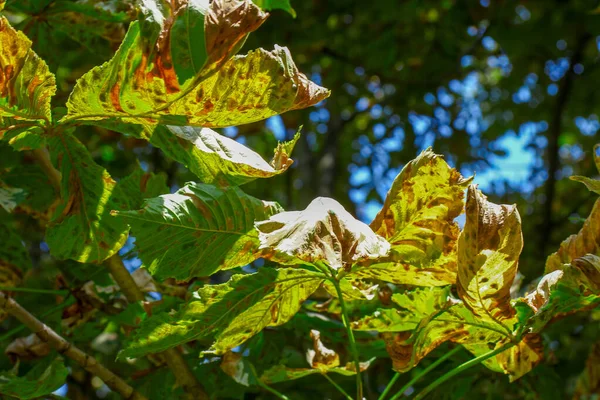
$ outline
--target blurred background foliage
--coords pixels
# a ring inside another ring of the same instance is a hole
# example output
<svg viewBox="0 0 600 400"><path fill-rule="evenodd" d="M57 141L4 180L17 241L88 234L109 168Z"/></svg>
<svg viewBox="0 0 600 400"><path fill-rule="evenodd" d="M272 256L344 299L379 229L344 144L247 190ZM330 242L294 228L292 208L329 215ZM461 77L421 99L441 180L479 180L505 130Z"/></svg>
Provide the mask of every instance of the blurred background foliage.
<svg viewBox="0 0 600 400"><path fill-rule="evenodd" d="M304 209L315 196L333 197L364 222L372 220L393 180L404 164L430 145L465 175L475 174L475 181L494 203L516 203L522 216L525 247L519 264L525 286L542 274L545 260L568 235L578 231L596 199L584 186L567 178L571 175L597 176L592 153L600 123L598 118L600 67L600 6L597 0L405 0L347 1L292 0L297 18L276 9L264 25L248 39L242 52L259 47L288 46L300 70L333 93L315 108L291 112L266 121L221 131L269 158L278 141L290 139L302 124L302 136L293 155L295 163L286 174L246 185L244 190L257 197L277 201L286 209ZM6 13L12 24L32 38L35 50L57 76L58 91L53 106L63 105L78 76L109 59L118 47L129 21L136 17L133 2L115 0L67 2L43 0L7 0ZM571 399L591 347L600 335L600 312L564 318L545 333L547 361L511 386L506 377L478 367L441 387L433 396L442 399ZM130 173L138 161L144 170L166 173L172 192L195 176L145 142L95 127L81 127L77 134L96 159L117 179ZM34 267L23 286L54 288L59 277L73 287L92 278L99 286L111 281L107 272L93 268L75 269L51 259L37 220L18 215L18 229L27 242ZM249 346L288 359L288 365L303 364L302 347L311 346L305 324L320 325L325 342L345 357L344 341L322 320L303 313L283 327L284 336L265 330ZM97 348L118 340L117 330L130 316L105 316L82 326L75 316L87 313L80 299L66 310L74 320L75 344L94 349L104 363L126 375L135 373L128 364L114 361L114 348ZM313 376L276 386L291 398L340 398L323 377ZM209 363L201 371L221 393L218 398L269 398L268 392L247 391ZM26 174L37 174L42 185L32 192L31 208L48 201L43 190L45 179L28 154L1 148L0 169L19 158ZM17 295L18 300L50 325L57 325L62 318L46 295ZM69 398L110 397L81 371L70 375ZM386 385L393 374L390 361L383 359L368 369L367 390L370 399ZM15 321L5 320L0 335L3 348L23 332ZM386 355L381 343L364 341L363 358ZM427 381L469 357L464 351L427 377ZM154 369L150 375L136 378L152 391ZM338 378L343 387L352 388L353 378ZM416 370L427 366L443 349L428 357ZM7 356L0 363L0 370L12 368ZM139 260L133 256L127 265L132 269L139 267ZM410 372L398 384L408 381Z"/></svg>

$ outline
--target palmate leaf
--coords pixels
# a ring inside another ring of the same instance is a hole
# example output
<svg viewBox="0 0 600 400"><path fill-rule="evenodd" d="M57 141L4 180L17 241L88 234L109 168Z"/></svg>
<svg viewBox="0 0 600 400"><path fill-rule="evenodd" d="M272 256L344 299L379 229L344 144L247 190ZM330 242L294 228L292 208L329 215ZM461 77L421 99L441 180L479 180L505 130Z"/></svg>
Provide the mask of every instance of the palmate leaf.
<svg viewBox="0 0 600 400"><path fill-rule="evenodd" d="M246 194L236 187L220 189L212 185L189 183L184 187L175 193L147 200L141 210L134 211L116 212L120 220L131 225L140 257L152 275L157 279L161 280L171 277L181 280L186 280L192 277L208 276L221 268L233 268L244 265L258 258L258 236L254 228L254 221L266 219L281 209L274 203L261 201Z"/></svg>
<svg viewBox="0 0 600 400"><path fill-rule="evenodd" d="M546 261L545 272L547 274L553 271L561 269L564 264L569 264L575 259L583 256L587 254L594 254L600 256L600 199L595 202L591 212L580 231L576 234L570 236L562 242L557 252L550 255Z"/></svg>
<svg viewBox="0 0 600 400"><path fill-rule="evenodd" d="M260 246L264 257L280 263L289 265L300 264L316 265L322 262L335 270L343 268L348 269L354 264L360 261L385 256L389 250L389 244L381 237L375 234L367 225L356 219L344 209L342 205L333 199L321 197L312 201L304 211L283 212L272 216L268 220L256 223L259 232Z"/></svg>
<svg viewBox="0 0 600 400"><path fill-rule="evenodd" d="M458 243L458 267L457 292L466 305L476 316L485 321L497 323L511 333L515 312L510 303L510 289L518 269L518 260L523 244L520 216L515 206L497 205L487 201L485 196L472 185L468 188L466 207L466 222Z"/></svg>
<svg viewBox="0 0 600 400"><path fill-rule="evenodd" d="M38 362L27 374L21 377L14 376L11 374L0 374L0 394L13 397L20 399L31 399L44 397L52 393L65 384L66 379L70 372L65 366L61 358L55 358L49 362L47 361Z"/></svg>
<svg viewBox="0 0 600 400"><path fill-rule="evenodd" d="M17 31L11 26L6 18L0 16L0 140L4 137L7 131L32 127L51 121L50 100L56 91L55 78L43 60L38 57L31 49L31 41L22 33Z"/></svg>
<svg viewBox="0 0 600 400"><path fill-rule="evenodd" d="M398 284L407 284L423 286L442 286L454 283L456 279L456 244L459 233L458 225L453 220L462 212L464 191L471 179L465 179L455 169L450 167L440 156L427 149L414 160L408 163L396 178L387 196L383 207L371 224L373 231L390 242L392 250L389 257L360 265L354 268L352 276L377 279Z"/></svg>
<svg viewBox="0 0 600 400"><path fill-rule="evenodd" d="M266 178L274 176L286 171L292 163L290 155L298 136L285 145L280 145L276 150L274 160L270 165L261 156L245 146L208 128L168 126L159 125L152 130L152 134L148 139L153 145L160 148L165 154L183 164L203 182L220 186L238 186L258 178Z"/></svg>
<svg viewBox="0 0 600 400"><path fill-rule="evenodd" d="M8 185L8 186L22 190L22 201L18 202L18 209L39 217L44 217L47 210L56 199L57 195L46 174L38 164L21 164L0 173L0 180Z"/></svg>
<svg viewBox="0 0 600 400"><path fill-rule="evenodd" d="M99 263L116 253L126 241L129 229L124 221L110 215L112 209L126 209L129 201L106 170L94 162L89 152L74 136L61 133L47 140L53 158L53 162L62 175L61 186L61 202L55 210L46 233L46 239L52 255L59 259L72 259L80 262Z"/></svg>
<svg viewBox="0 0 600 400"><path fill-rule="evenodd" d="M222 354L241 344L266 327L283 325L301 308L303 302L317 289L324 279L324 275L301 269L272 269L264 267L254 274L244 275L234 275L228 283L203 287L195 295L193 300L185 305L174 316L164 313L153 316L142 323L131 343L120 353L119 357L137 357L150 353L161 351L195 339L211 337L215 340L209 351L218 354Z"/></svg>
<svg viewBox="0 0 600 400"><path fill-rule="evenodd" d="M79 80L69 99L67 120L75 119L101 123L115 118L123 122L142 124L149 129L159 122L172 125L222 127L258 121L283 112L312 105L327 97L328 91L311 82L297 70L287 49L277 47L271 52L260 49L243 56L230 58L238 51L246 36L261 25L268 16L249 0L216 0L210 3L204 0L192 0L179 2L176 8L155 0L143 0L141 21L132 23L120 48L113 59L104 65L93 69Z"/></svg>
<svg viewBox="0 0 600 400"><path fill-rule="evenodd" d="M353 323L353 330L375 330L382 333L395 370L402 372L410 370L432 351L445 342L461 344L476 356L484 354L509 342L513 338L494 323L483 321L471 312L462 302L451 298L450 287L414 289L394 296L393 300L401 308L380 309L373 314ZM495 371L508 374L513 381L529 371L540 362L543 352L539 336L534 334L527 336L515 346L484 362L487 367Z"/></svg>

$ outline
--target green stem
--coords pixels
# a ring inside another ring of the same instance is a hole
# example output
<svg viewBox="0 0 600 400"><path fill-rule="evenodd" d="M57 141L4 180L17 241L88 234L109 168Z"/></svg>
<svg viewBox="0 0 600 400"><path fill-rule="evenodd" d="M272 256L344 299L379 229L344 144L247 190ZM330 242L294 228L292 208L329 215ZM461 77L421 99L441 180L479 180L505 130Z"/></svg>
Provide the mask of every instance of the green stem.
<svg viewBox="0 0 600 400"><path fill-rule="evenodd" d="M491 351L487 353L481 355L469 361L462 364L456 368L448 372L430 384L417 395L413 400L422 400L428 394L438 386L454 376L474 366L479 364L488 359L494 356L503 352L516 344L512 342L510 342L497 349Z"/></svg>
<svg viewBox="0 0 600 400"><path fill-rule="evenodd" d="M347 400L352 400L351 396L346 393L335 381L326 374L321 374L343 395Z"/></svg>
<svg viewBox="0 0 600 400"><path fill-rule="evenodd" d="M75 303L77 299L73 298L68 298L60 304L54 307L39 316L42 319ZM8 339L17 334L23 330L27 328L22 324L0 336L0 343Z"/></svg>
<svg viewBox="0 0 600 400"><path fill-rule="evenodd" d="M334 279L330 279L335 288L337 293L340 304L342 315L343 322L347 332L350 344L350 349L354 360L356 371L357 396L357 400L363 400L363 393L362 380L360 371L360 367L359 354L357 348L356 343L351 326L348 313L341 289L338 281Z"/></svg>
<svg viewBox="0 0 600 400"><path fill-rule="evenodd" d="M18 292L33 293L45 294L54 295L59 295L64 296L69 294L69 290L56 290L40 289L20 287L10 287L0 286L0 291Z"/></svg>
<svg viewBox="0 0 600 400"><path fill-rule="evenodd" d="M258 386L259 386L265 390L273 394L278 398L284 400L289 400L289 398L288 397L269 386L260 380L256 371L254 365L250 364L250 370L254 376Z"/></svg>
<svg viewBox="0 0 600 400"><path fill-rule="evenodd" d="M458 346L453 349L447 352L441 357L431 364L426 368L416 375L410 380L401 388L395 394L390 400L395 400L401 396L404 393L413 385L424 376L434 369L446 360L461 350L463 346ZM397 373L388 385L385 390L380 397L379 400L383 400L383 399L392 386L394 381L400 376L400 373Z"/></svg>
<svg viewBox="0 0 600 400"><path fill-rule="evenodd" d="M395 383L399 378L401 374L402 373L396 372L395 374L389 382L384 390L378 398L378 400L384 400L387 395L390 391ZM402 392L397 392L400 393L404 393Z"/></svg>

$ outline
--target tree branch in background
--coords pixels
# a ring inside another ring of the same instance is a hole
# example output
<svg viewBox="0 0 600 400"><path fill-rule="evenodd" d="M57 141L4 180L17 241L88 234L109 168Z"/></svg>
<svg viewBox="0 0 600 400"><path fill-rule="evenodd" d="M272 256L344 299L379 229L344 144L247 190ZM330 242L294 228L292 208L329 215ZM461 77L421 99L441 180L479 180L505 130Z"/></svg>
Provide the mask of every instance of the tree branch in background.
<svg viewBox="0 0 600 400"><path fill-rule="evenodd" d="M193 399L208 399L207 395L200 383L194 375L188 364L181 354L176 348L172 348L160 353L175 376L177 381L188 395ZM144 294L138 286L118 255L112 255L105 263L111 275L121 289L129 303L134 303L144 300Z"/></svg>
<svg viewBox="0 0 600 400"><path fill-rule="evenodd" d="M126 399L135 400L147 400L147 398L134 390L130 385L102 365L94 358L84 352L69 342L36 318L11 298L0 292L0 308L16 318L38 336L42 341L47 343L61 354L62 354L79 364L82 368L98 377L112 390L118 393Z"/></svg>
<svg viewBox="0 0 600 400"><path fill-rule="evenodd" d="M542 223L540 227L541 231L539 248L541 259L545 259L547 246L551 240L551 235L555 224L553 220L553 208L556 192L556 175L560 168L560 159L559 154L560 146L559 141L562 130L562 121L570 93L573 87L573 79L575 74L573 70L574 66L581 62L584 50L589 41L592 37L589 33L585 33L579 39L573 54L570 60L569 68L561 84L549 129L548 142L548 176L545 187L545 198Z"/></svg>

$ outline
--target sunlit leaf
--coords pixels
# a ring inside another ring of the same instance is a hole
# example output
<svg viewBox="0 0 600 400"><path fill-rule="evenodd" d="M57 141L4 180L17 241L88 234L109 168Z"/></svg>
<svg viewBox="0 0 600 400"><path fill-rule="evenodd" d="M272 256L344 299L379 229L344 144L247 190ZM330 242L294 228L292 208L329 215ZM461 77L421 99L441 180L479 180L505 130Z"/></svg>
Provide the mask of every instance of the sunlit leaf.
<svg viewBox="0 0 600 400"><path fill-rule="evenodd" d="M44 397L50 394L64 385L69 372L63 363L62 359L57 358L49 362L38 362L26 375L19 377L8 374L0 374L0 394L7 396L12 396L21 399L31 399Z"/></svg>
<svg viewBox="0 0 600 400"><path fill-rule="evenodd" d="M0 180L0 205L6 212L11 213L17 206L25 201L27 194L24 190L20 188L16 188L2 185L2 183Z"/></svg>
<svg viewBox="0 0 600 400"><path fill-rule="evenodd" d="M559 269L551 272L542 277L536 288L519 301L525 302L535 313L528 324L534 332L539 332L550 322L581 310L592 309L600 304L600 257L590 254L574 260L571 264L564 265Z"/></svg>
<svg viewBox="0 0 600 400"><path fill-rule="evenodd" d="M56 90L54 75L49 70L45 62L36 55L31 49L31 41L22 33L12 28L6 18L0 16L0 140L8 130L38 125L43 122L47 123L51 121L50 101Z"/></svg>
<svg viewBox="0 0 600 400"><path fill-rule="evenodd" d="M466 211L466 224L460 236L458 246L458 268L457 291L467 307L471 309L475 315L484 320L497 323L511 333L515 312L510 303L510 289L517 272L518 260L523 244L520 216L515 206L497 205L487 201L485 196L474 187L470 186L467 194Z"/></svg>
<svg viewBox="0 0 600 400"><path fill-rule="evenodd" d="M84 75L78 82L69 99L67 120L74 119L100 122L116 118L124 122L151 126L157 123L211 127L221 127L258 121L283 112L313 105L328 96L328 91L311 82L297 70L287 49L276 46L273 52L257 49L244 56L230 57L238 51L246 36L260 26L268 16L249 0L186 1L178 3L177 7L163 6L161 1L145 0L142 4L141 20L131 24L122 45L112 60Z"/></svg>
<svg viewBox="0 0 600 400"><path fill-rule="evenodd" d="M367 225L356 219L345 210L342 205L332 199L320 197L312 201L304 211L283 212L275 215L267 220L256 224L259 231L260 247L264 257L280 263L292 265L297 264L314 264L323 263L336 270L342 268L348 269L354 264L360 261L385 256L389 250L389 244L381 237L375 234Z"/></svg>
<svg viewBox="0 0 600 400"><path fill-rule="evenodd" d="M175 193L147 200L141 210L113 213L131 225L140 257L152 275L157 279L161 280L171 277L182 280L200 276L208 276L221 268L233 268L247 264L258 257L258 236L254 228L254 222L262 220L279 211L279 206L274 203L261 201L246 194L236 187L220 189L212 185L190 183Z"/></svg>
<svg viewBox="0 0 600 400"><path fill-rule="evenodd" d="M166 155L183 164L203 182L221 186L238 186L258 178L268 178L284 172L293 163L290 157L295 141L288 142L292 145L279 145L276 151L277 162L268 163L258 154L247 147L208 128L165 126L160 125L153 129L149 141L155 146L161 148Z"/></svg>
<svg viewBox="0 0 600 400"><path fill-rule="evenodd" d="M120 189L105 169L95 163L91 155L83 145L72 135L61 134L53 137L48 141L54 164L62 175L61 188L62 201L55 210L46 233L46 240L53 256L59 259L71 259L81 262L99 263L116 253L126 241L128 234L128 227L124 221L110 215L112 209L123 209L127 207L128 202Z"/></svg>
<svg viewBox="0 0 600 400"><path fill-rule="evenodd" d="M593 209L578 233L570 236L562 242L557 252L550 255L546 261L545 274L561 269L564 264L569 264L575 259L583 256L589 253L592 254L600 255L600 200L596 200Z"/></svg>
<svg viewBox="0 0 600 400"><path fill-rule="evenodd" d="M396 178L387 196L383 207L371 224L371 228L390 242L392 249L390 256L355 268L352 274L360 277L377 279L395 283L425 286L444 286L455 282L457 266L456 258L456 244L459 233L458 225L453 220L462 212L464 191L471 179L465 179L455 169L450 167L440 156L427 149L414 160L408 163Z"/></svg>
<svg viewBox="0 0 600 400"><path fill-rule="evenodd" d="M266 327L283 325L301 308L303 302L317 289L324 279L324 275L301 269L279 269L261 268L258 273L246 275L234 275L228 283L205 286L198 291L191 302L187 304L174 316L164 313L152 317L145 321L138 330L132 342L120 353L120 357L137 357L150 353L161 351L198 338L215 338L209 352L222 354L243 343Z"/></svg>

